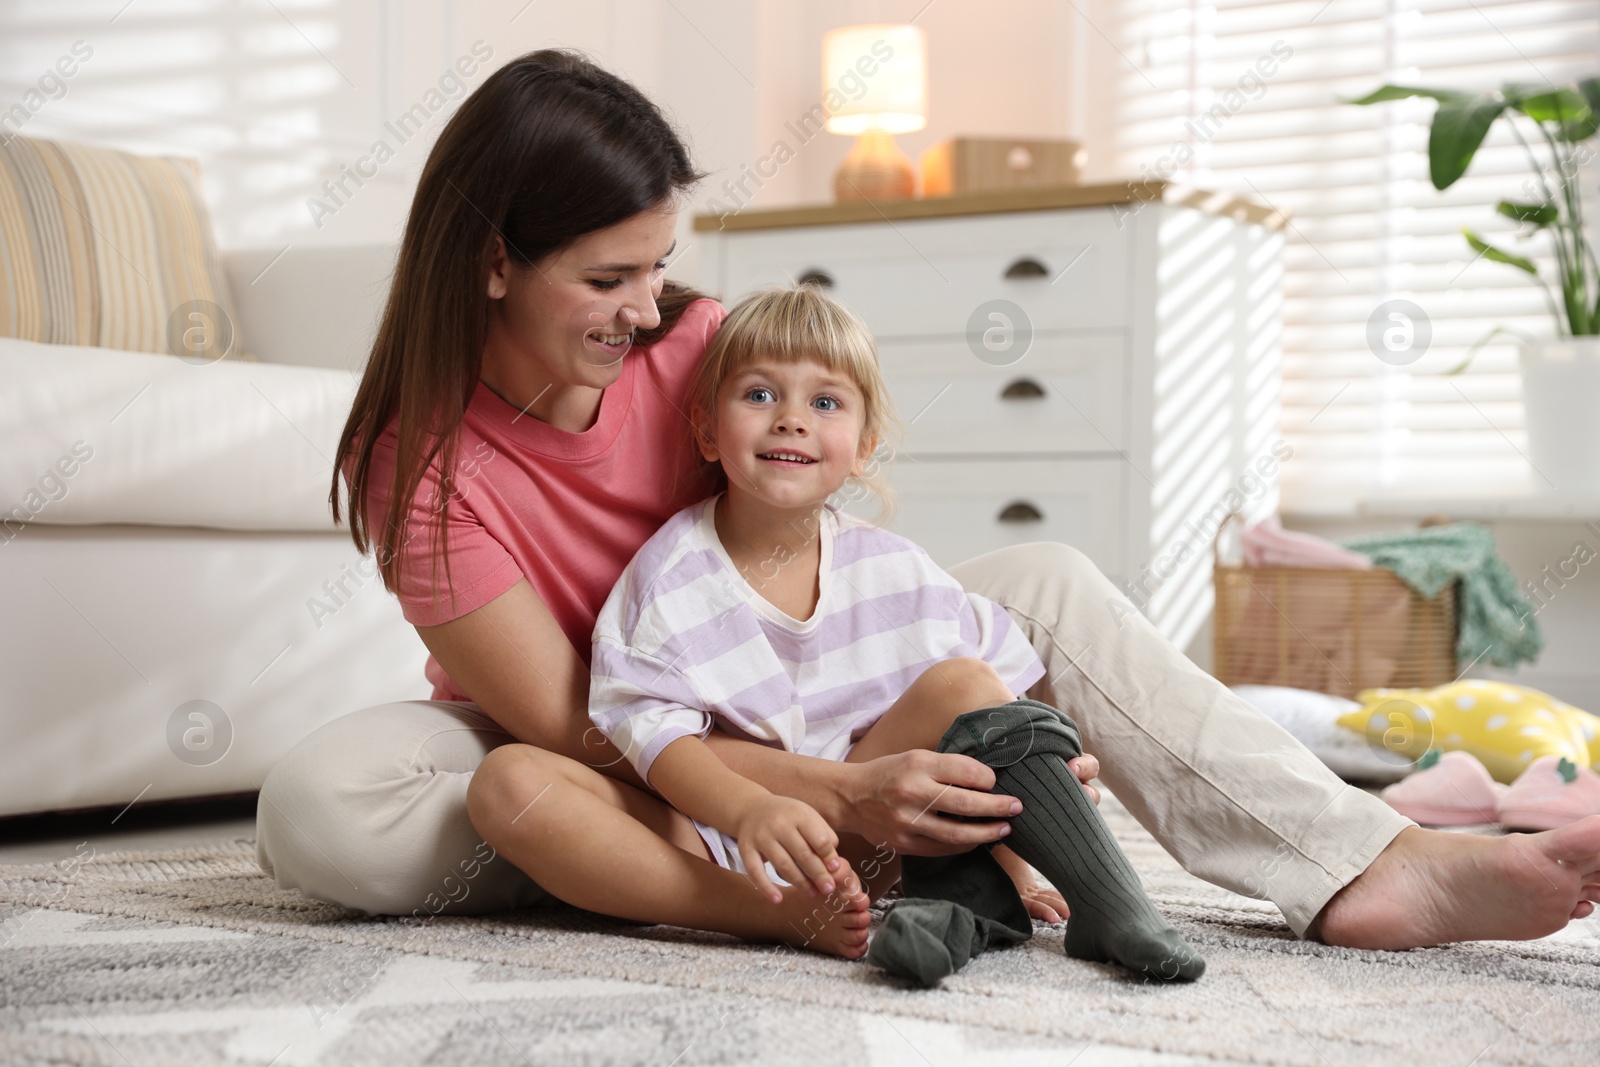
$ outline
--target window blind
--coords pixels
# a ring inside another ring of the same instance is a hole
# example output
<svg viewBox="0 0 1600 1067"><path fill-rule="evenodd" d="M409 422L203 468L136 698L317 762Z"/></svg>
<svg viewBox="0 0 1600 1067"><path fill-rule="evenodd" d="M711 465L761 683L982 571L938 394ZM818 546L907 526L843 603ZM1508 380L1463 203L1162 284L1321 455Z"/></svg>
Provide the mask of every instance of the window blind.
<svg viewBox="0 0 1600 1067"><path fill-rule="evenodd" d="M1235 191L1266 201L1289 215L1285 254L1283 432L1295 455L1282 466L1283 510L1305 514L1348 514L1364 500L1394 495L1480 495L1534 485L1527 461L1515 336L1482 348L1465 373L1445 376L1496 325L1547 338L1555 329L1540 287L1516 269L1475 257L1459 231L1468 225L1496 244L1551 267L1545 235L1520 241L1515 224L1493 212L1499 198L1530 200L1532 171L1512 130L1499 121L1464 177L1443 193L1428 178L1427 141L1434 104L1421 98L1363 108L1344 103L1387 83L1483 91L1508 83L1561 83L1600 72L1600 2L1580 0L1129 0L1112 8L1116 44L1115 151L1122 172ZM1375 313L1401 353L1380 360L1367 337ZM1399 321L1383 314L1391 300L1407 300L1422 312ZM1592 197L1600 172L1591 159L1584 179ZM1432 335L1420 357L1417 337Z"/></svg>

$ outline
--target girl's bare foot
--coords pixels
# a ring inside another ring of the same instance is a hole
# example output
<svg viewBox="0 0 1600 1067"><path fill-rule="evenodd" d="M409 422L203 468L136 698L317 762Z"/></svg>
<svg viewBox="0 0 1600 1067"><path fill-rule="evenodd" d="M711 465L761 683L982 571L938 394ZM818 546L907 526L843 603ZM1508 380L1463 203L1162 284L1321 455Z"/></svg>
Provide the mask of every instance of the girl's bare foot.
<svg viewBox="0 0 1600 1067"><path fill-rule="evenodd" d="M991 853L1012 880L1031 918L1048 923L1059 923L1065 921L1070 913L1067 903L1057 890L1041 877L1024 861L1008 848L997 845Z"/></svg>
<svg viewBox="0 0 1600 1067"><path fill-rule="evenodd" d="M1600 900L1600 815L1593 815L1550 832L1493 837L1439 832L1411 826L1401 832L1362 874L1331 897L1308 933L1331 945L1378 949L1404 949L1464 940L1521 940L1542 937L1562 929L1572 919L1588 916Z"/></svg>
<svg viewBox="0 0 1600 1067"><path fill-rule="evenodd" d="M790 886L783 889L783 901L776 905L766 904L778 912L778 920L771 936L797 948L805 948L854 960L864 956L867 949L870 921L869 900L855 871L847 863L835 874L836 892L820 898L809 894L804 886Z"/></svg>

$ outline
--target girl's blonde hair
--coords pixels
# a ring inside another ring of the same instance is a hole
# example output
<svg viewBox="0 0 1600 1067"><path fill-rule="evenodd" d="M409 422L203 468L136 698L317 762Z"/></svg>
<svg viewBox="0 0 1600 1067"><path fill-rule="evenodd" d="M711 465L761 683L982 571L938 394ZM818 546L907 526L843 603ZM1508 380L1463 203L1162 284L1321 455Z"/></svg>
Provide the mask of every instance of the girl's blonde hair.
<svg viewBox="0 0 1600 1067"><path fill-rule="evenodd" d="M724 383L758 358L785 364L811 360L849 378L861 392L864 405L862 441L874 441L873 451L862 463L863 474L853 476L832 500L842 505L841 495L859 499L863 490L877 496L881 506L877 521L884 522L892 516L895 503L883 468L893 452L891 436L898 434L899 422L879 366L876 344L866 324L849 309L812 284L753 293L732 308L711 343L690 384L687 399L689 418L697 435L710 441L718 396ZM726 487L725 475L718 475L718 489Z"/></svg>

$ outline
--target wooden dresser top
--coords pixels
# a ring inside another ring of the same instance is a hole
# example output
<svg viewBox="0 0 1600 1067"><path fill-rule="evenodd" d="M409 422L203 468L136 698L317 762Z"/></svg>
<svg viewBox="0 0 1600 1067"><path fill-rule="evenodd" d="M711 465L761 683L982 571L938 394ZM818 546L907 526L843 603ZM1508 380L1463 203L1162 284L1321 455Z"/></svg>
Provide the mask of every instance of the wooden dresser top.
<svg viewBox="0 0 1600 1067"><path fill-rule="evenodd" d="M1153 202L1189 207L1211 214L1282 230L1287 222L1286 216L1271 205L1231 193L1209 191L1158 180L1117 182L1091 185L1068 185L923 198L817 205L769 210L730 211L726 214L697 214L694 220L695 232L748 231L796 227L967 216L998 213L1126 205L1133 211L1139 204Z"/></svg>

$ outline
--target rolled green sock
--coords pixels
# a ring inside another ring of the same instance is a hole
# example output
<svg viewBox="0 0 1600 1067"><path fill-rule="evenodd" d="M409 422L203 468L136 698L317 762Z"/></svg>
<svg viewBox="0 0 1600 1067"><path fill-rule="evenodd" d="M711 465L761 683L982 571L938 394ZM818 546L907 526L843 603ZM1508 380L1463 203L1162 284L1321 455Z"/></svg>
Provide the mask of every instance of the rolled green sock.
<svg viewBox="0 0 1600 1067"><path fill-rule="evenodd" d="M985 846L966 853L944 857L903 857L902 882L905 898L896 903L872 940L866 961L928 988L962 968L972 958L992 947L1018 943L1032 936L1032 922L1010 878Z"/></svg>
<svg viewBox="0 0 1600 1067"><path fill-rule="evenodd" d="M897 902L889 913L882 928L874 935L866 958L868 962L898 976L909 979L924 987L933 987L942 979L956 972L986 946L977 929L975 917L970 909L950 901L908 898Z"/></svg>
<svg viewBox="0 0 1600 1067"><path fill-rule="evenodd" d="M1071 907L1064 949L1070 957L1099 962L1113 962L1163 980L1193 980L1204 974L1204 961L1154 908L1129 862L1097 810L1065 763L1082 752L1077 727L1065 714L1045 704L1025 699L958 717L942 740L938 750L973 756L990 766L996 773L995 793L1014 796L1023 802L1023 813L1010 819L1012 830L1003 843L1047 877Z"/></svg>

